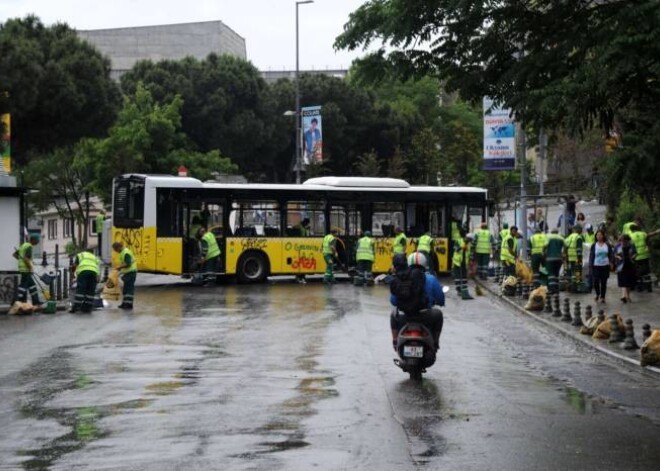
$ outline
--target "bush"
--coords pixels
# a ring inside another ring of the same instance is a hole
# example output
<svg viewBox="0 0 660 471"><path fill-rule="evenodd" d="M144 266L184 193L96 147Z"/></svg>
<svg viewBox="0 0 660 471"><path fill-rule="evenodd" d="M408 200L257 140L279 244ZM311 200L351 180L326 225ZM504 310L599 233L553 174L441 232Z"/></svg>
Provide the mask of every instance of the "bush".
<svg viewBox="0 0 660 471"><path fill-rule="evenodd" d="M66 245L64 250L68 256L72 256L76 254L78 250L75 244L71 241L69 241Z"/></svg>

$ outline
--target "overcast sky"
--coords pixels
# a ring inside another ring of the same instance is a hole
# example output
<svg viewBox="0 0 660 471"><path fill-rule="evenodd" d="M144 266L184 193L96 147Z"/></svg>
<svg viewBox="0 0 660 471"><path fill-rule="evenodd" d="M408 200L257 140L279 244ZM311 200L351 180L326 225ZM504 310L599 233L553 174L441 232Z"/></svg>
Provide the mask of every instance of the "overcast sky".
<svg viewBox="0 0 660 471"><path fill-rule="evenodd" d="M76 29L97 29L217 20L222 21L245 39L248 59L260 70L293 70L295 66L295 0L112 0L108 1L60 0L0 0L0 23L8 18L21 17L31 13L36 14L47 26L61 20ZM332 46L335 37L341 33L350 13L362 4L365 0L317 0L312 4L299 5L300 23L300 69L348 68L354 58L360 56L361 52L335 52Z"/></svg>

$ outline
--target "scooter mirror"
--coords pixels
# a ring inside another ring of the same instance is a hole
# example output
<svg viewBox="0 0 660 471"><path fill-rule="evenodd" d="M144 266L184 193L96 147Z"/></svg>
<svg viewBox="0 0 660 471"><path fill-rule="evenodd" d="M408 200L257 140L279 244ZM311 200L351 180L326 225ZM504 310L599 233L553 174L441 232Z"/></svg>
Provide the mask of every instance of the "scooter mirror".
<svg viewBox="0 0 660 471"><path fill-rule="evenodd" d="M442 289L443 293L446 293L450 291L450 288L447 286L443 286Z"/></svg>

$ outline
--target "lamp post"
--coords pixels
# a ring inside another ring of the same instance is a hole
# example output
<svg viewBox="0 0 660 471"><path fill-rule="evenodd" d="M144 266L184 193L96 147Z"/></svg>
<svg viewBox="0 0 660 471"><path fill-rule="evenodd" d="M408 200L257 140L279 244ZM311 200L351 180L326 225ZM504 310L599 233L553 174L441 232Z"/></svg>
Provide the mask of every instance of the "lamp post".
<svg viewBox="0 0 660 471"><path fill-rule="evenodd" d="M296 59L295 82L295 100L296 138L296 183L301 184L301 177L302 157L301 153L302 149L302 135L301 124L302 120L300 106L299 73L299 10L299 5L313 3L313 0L303 0L299 1L296 1Z"/></svg>

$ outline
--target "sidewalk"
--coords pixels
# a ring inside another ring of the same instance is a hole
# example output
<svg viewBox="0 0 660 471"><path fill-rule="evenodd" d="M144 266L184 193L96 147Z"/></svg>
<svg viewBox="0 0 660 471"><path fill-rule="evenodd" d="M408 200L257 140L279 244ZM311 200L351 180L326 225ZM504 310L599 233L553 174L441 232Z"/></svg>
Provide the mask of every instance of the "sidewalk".
<svg viewBox="0 0 660 471"><path fill-rule="evenodd" d="M652 329L660 329L660 315L657 310L660 303L660 290L656 286L653 293L643 292L631 292L632 302L625 304L620 301L621 292L617 285L616 274L608 279L606 304L595 303L593 290L591 294L581 294L564 292L560 292L560 307L563 311L564 298L570 299L570 310L573 315L575 301L579 301L581 306L581 314L583 322L586 307L590 304L594 317L602 308L607 319L612 314L619 313L625 321L629 319L633 319L634 334L637 343L641 348L642 342L642 325L649 324ZM491 278L487 281L475 280L475 282L491 294L498 297L519 311L543 323L556 329L561 333L568 336L601 352L638 367L642 370L651 372L660 375L660 366L640 367L640 350L623 350L623 342L611 343L607 340L597 340L588 335L579 334L580 327L576 327L544 311L530 311L523 308L528 301L518 296L509 297L501 295L500 286Z"/></svg>

